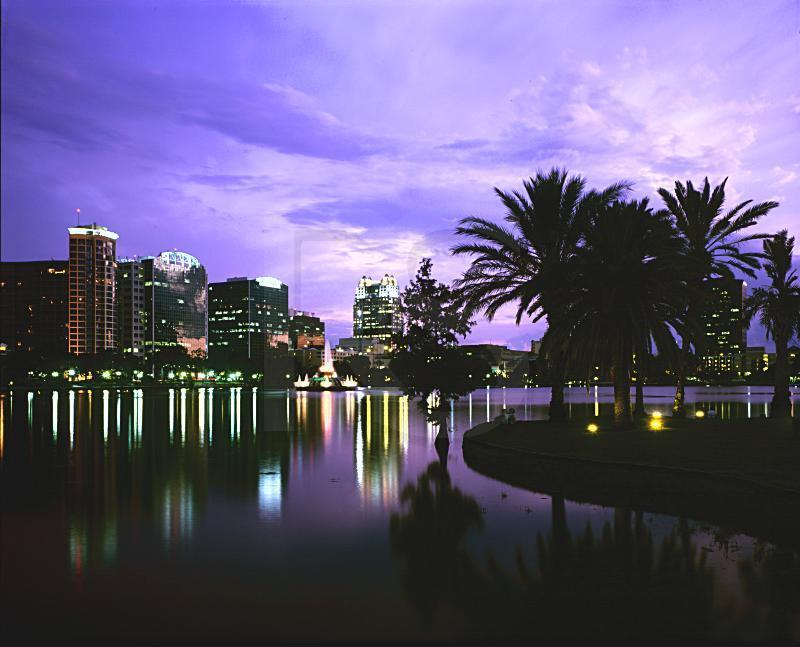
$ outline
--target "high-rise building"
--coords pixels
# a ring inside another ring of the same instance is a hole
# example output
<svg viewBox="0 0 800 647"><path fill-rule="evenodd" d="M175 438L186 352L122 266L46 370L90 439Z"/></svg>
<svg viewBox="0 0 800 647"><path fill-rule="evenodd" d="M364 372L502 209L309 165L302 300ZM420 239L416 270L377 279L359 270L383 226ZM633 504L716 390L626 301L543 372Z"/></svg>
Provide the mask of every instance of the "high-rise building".
<svg viewBox="0 0 800 647"><path fill-rule="evenodd" d="M133 259L122 259L118 261L116 274L117 292L117 336L118 348L122 353L140 357L145 354L145 343L147 324L148 320L145 305L145 268L147 261L135 258ZM152 274L152 259L147 259L150 263L150 271Z"/></svg>
<svg viewBox="0 0 800 647"><path fill-rule="evenodd" d="M353 310L353 337L376 339L386 342L390 342L393 335L401 331L400 301L398 284L393 276L386 274L379 280L374 280L365 276L360 279L356 289Z"/></svg>
<svg viewBox="0 0 800 647"><path fill-rule="evenodd" d="M118 324L119 347L122 352L140 356L171 347L183 347L189 353L207 350L208 326L207 274L205 269L196 257L188 253L177 251L164 251L157 256L121 260L117 268Z"/></svg>
<svg viewBox="0 0 800 647"><path fill-rule="evenodd" d="M288 350L289 337L288 287L278 279L270 277L260 277L253 279L236 277L209 285L209 358L213 360L262 360L267 349L284 343Z"/></svg>
<svg viewBox="0 0 800 647"><path fill-rule="evenodd" d="M116 249L117 234L97 224L69 227L69 275L68 351L77 354L91 354L116 349L115 293Z"/></svg>
<svg viewBox="0 0 800 647"><path fill-rule="evenodd" d="M325 325L323 321L312 313L294 310L290 309L289 330L289 335L292 349L302 349L312 347L322 347L325 343Z"/></svg>
<svg viewBox="0 0 800 647"><path fill-rule="evenodd" d="M197 351L207 352L208 326L208 303L207 288L208 284L206 271L197 258L187 253L178 251L164 251L145 265L145 310L147 314L150 339L145 340L146 348L158 350L167 346L182 346L190 353Z"/></svg>
<svg viewBox="0 0 800 647"><path fill-rule="evenodd" d="M737 377L743 372L747 329L744 316L744 305L746 285L743 280L719 278L707 281L708 299L708 307L703 316L704 340L701 348L703 369L707 375Z"/></svg>
<svg viewBox="0 0 800 647"><path fill-rule="evenodd" d="M67 350L68 290L68 261L64 260L52 261L0 262L0 352L23 352L39 357L63 355Z"/></svg>

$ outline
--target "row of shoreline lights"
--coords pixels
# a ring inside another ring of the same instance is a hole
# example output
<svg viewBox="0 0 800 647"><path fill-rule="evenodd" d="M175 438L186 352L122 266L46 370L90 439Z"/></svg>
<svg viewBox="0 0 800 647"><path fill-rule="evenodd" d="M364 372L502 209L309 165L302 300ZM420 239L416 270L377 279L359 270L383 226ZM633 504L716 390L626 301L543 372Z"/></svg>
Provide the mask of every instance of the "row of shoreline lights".
<svg viewBox="0 0 800 647"><path fill-rule="evenodd" d="M664 429L663 415L659 410L652 413L648 426L653 431L660 431ZM593 434L599 432L599 426L595 423L591 422L587 427L587 432ZM696 410L695 415L696 419L701 419L705 417L705 412L701 410Z"/></svg>

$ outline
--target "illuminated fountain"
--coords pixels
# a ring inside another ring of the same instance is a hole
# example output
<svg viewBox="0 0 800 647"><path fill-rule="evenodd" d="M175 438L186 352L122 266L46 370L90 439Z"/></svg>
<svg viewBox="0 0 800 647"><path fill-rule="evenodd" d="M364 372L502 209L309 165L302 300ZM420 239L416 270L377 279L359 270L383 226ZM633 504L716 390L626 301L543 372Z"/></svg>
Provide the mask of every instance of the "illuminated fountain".
<svg viewBox="0 0 800 647"><path fill-rule="evenodd" d="M343 378L338 377L334 368L332 354L328 340L326 340L323 355L323 361L316 373L310 380L306 374L305 378L298 377L294 384L296 390L324 391L329 390L337 391L354 389L358 386L358 382L351 376Z"/></svg>

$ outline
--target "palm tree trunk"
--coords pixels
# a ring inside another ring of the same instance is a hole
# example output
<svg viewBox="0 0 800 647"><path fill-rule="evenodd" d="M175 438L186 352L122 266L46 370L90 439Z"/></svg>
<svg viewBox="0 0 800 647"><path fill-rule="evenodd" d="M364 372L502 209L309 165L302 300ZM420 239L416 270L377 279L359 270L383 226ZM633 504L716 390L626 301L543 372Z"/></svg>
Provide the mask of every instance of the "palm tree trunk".
<svg viewBox="0 0 800 647"><path fill-rule="evenodd" d="M551 354L551 395L549 409L549 417L550 421L561 421L566 419L566 411L564 403L564 389L566 366L566 360L562 352L558 352Z"/></svg>
<svg viewBox="0 0 800 647"><path fill-rule="evenodd" d="M634 415L638 417L642 417L646 416L644 401L644 396L643 385L641 375L638 375L635 387L635 400Z"/></svg>
<svg viewBox="0 0 800 647"><path fill-rule="evenodd" d="M673 417L685 417L685 387L686 375L689 359L689 341L684 337L682 344L682 348L679 357L677 372L677 382L673 405Z"/></svg>
<svg viewBox="0 0 800 647"><path fill-rule="evenodd" d="M630 394L630 377L627 369L618 365L613 369L614 379L614 427L620 429L626 428L632 425Z"/></svg>
<svg viewBox="0 0 800 647"><path fill-rule="evenodd" d="M771 407L770 417L777 418L789 417L791 409L789 391L789 374L788 337L784 334L776 335L776 359L774 371L774 392Z"/></svg>
<svg viewBox="0 0 800 647"><path fill-rule="evenodd" d="M643 387L644 383L645 361L646 354L642 347L636 354L636 373L635 396L634 416L639 417L643 417L646 415L644 401L644 392Z"/></svg>

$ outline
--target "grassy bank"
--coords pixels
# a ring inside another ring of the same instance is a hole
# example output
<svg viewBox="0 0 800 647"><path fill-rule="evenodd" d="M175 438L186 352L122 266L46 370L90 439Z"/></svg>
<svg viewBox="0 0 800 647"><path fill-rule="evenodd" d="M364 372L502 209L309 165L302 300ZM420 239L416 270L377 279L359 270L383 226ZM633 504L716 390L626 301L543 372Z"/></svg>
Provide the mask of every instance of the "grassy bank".
<svg viewBox="0 0 800 647"><path fill-rule="evenodd" d="M543 421L528 421L499 426L478 434L467 434L463 442L465 460L474 469L499 480L535 491L563 495L575 500L639 509L694 518L765 538L800 543L800 436L793 433L790 420L753 419L729 421L664 418L662 431L649 431L646 421L640 421L635 429L623 432L611 431L611 421L597 421L599 432L586 433L587 421L555 424Z"/></svg>

